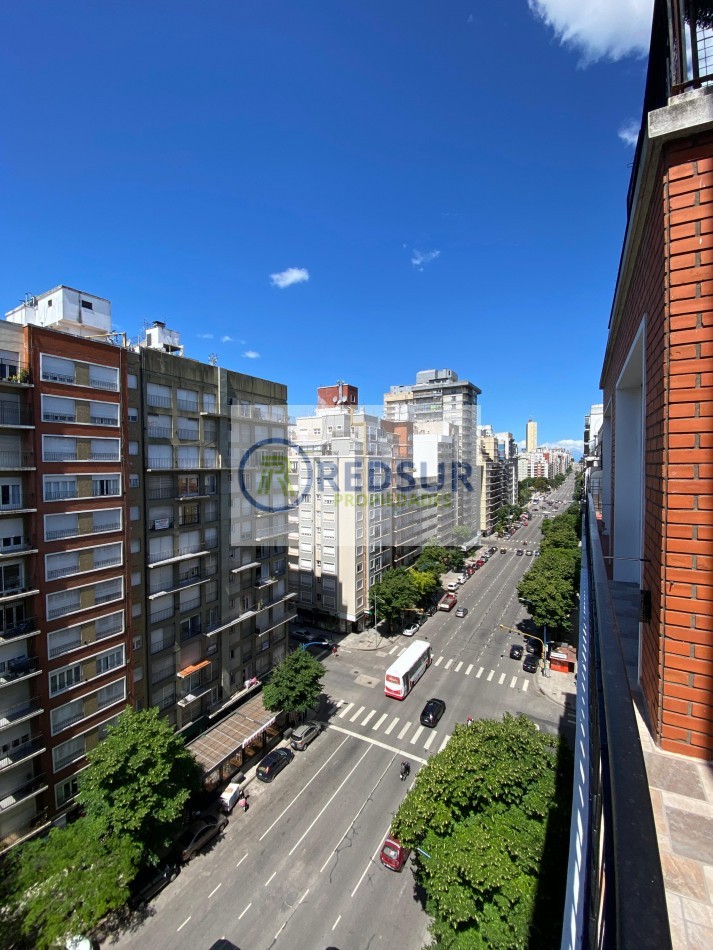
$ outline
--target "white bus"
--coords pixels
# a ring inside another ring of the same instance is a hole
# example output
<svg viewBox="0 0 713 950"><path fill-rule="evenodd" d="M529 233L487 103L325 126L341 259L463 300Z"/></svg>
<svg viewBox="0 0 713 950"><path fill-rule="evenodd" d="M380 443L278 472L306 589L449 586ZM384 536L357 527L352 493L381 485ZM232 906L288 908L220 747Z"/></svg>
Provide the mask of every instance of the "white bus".
<svg viewBox="0 0 713 950"><path fill-rule="evenodd" d="M427 641L419 640L414 640L404 652L387 670L385 676L385 695L393 698L404 699L411 689L430 665L432 660L431 646Z"/></svg>

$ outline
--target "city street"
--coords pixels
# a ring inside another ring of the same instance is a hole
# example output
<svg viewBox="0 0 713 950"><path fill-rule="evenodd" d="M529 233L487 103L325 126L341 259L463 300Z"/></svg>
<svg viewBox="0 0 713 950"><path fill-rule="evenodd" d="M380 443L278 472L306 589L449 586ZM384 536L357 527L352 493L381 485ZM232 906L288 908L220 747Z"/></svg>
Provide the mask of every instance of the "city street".
<svg viewBox="0 0 713 950"><path fill-rule="evenodd" d="M516 596L516 582L532 563L532 558L514 554L517 548L538 549L541 512L509 541L492 541L499 551L458 590L458 603L469 608L465 618L438 611L417 634L433 645L433 663L403 702L385 697L383 690L385 669L413 641L398 635L382 639L376 650L359 648L369 635L347 637L336 656L325 656L324 701L319 714L326 730L268 786L250 778L250 812L234 811L224 836L192 861L150 906L148 916L107 946L149 946L154 950L209 948L216 939L226 937L243 950L338 948L342 950L366 950L377 945L419 948L428 942L428 919L416 892L409 864L398 874L380 865L379 849L409 785L399 780L399 761L407 758L412 766L411 781L427 758L444 747L455 726L468 716L500 718L505 712L527 714L540 728L554 733L571 727L562 709L539 691L539 674L523 673L522 663L509 658L509 645L523 640L499 626L514 627L526 615ZM431 696L445 700L448 708L436 728L428 729L418 723L422 707Z"/></svg>

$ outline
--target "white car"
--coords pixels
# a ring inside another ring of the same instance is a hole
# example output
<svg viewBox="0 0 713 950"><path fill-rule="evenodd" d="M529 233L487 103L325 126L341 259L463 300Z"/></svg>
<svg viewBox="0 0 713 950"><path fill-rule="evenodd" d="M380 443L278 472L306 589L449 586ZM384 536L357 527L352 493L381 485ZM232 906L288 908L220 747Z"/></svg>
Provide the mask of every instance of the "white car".
<svg viewBox="0 0 713 950"><path fill-rule="evenodd" d="M448 582L446 589L450 592L456 592L458 591L460 586L458 582L450 582L449 584Z"/></svg>
<svg viewBox="0 0 713 950"><path fill-rule="evenodd" d="M415 635L419 631L420 627L418 623L414 623L402 631L402 635L411 637Z"/></svg>

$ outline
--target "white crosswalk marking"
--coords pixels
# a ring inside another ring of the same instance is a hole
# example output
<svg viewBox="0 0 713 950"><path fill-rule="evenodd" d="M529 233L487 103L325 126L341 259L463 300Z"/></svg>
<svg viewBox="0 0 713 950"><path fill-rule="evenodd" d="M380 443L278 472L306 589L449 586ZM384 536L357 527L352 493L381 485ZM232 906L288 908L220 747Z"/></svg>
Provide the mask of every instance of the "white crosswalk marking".
<svg viewBox="0 0 713 950"><path fill-rule="evenodd" d="M434 665L437 666L439 666L443 660L443 656L439 656Z"/></svg>
<svg viewBox="0 0 713 950"><path fill-rule="evenodd" d="M445 736L439 748L439 751L442 751L445 747L450 738L449 734L448 736Z"/></svg>
<svg viewBox="0 0 713 950"><path fill-rule="evenodd" d="M494 673L494 672L495 671L491 670L488 675L487 680L489 682L493 679Z"/></svg>
<svg viewBox="0 0 713 950"><path fill-rule="evenodd" d="M399 649L399 645L397 642L397 644L393 646L391 650L389 651L389 655L391 655Z"/></svg>
<svg viewBox="0 0 713 950"><path fill-rule="evenodd" d="M396 725L399 721L399 717L394 717L394 719L393 720L385 731L386 736L387 735L391 735L390 734Z"/></svg>
<svg viewBox="0 0 713 950"><path fill-rule="evenodd" d="M451 659L448 660L445 666L445 669L450 669L450 668L454 661L452 657Z"/></svg>
<svg viewBox="0 0 713 950"><path fill-rule="evenodd" d="M361 723L362 726L366 726L374 715L376 711L372 709L367 715Z"/></svg>
<svg viewBox="0 0 713 950"><path fill-rule="evenodd" d="M505 680L506 676L506 674L502 672L498 680L498 685L502 685Z"/></svg>
<svg viewBox="0 0 713 950"><path fill-rule="evenodd" d="M476 678L480 678L481 677L483 672L484 672L484 668L482 667L480 667L477 674L476 673Z"/></svg>
<svg viewBox="0 0 713 950"><path fill-rule="evenodd" d="M377 730L381 725L383 721L387 718L387 714L385 712L372 727L373 730Z"/></svg>
<svg viewBox="0 0 713 950"><path fill-rule="evenodd" d="M419 725L419 726L410 741L411 744L415 744L424 729L424 725Z"/></svg>
<svg viewBox="0 0 713 950"><path fill-rule="evenodd" d="M465 675L469 675L473 668L473 664L469 664L465 672Z"/></svg>
<svg viewBox="0 0 713 950"><path fill-rule="evenodd" d="M364 711L365 710L365 706L361 706L358 710L354 715L350 717L350 722L354 722Z"/></svg>
<svg viewBox="0 0 713 950"><path fill-rule="evenodd" d="M463 662L461 661L459 661L455 668L455 672L459 672L462 666L463 666Z"/></svg>
<svg viewBox="0 0 713 950"><path fill-rule="evenodd" d="M412 725L410 721L404 725L404 726L398 735L397 739L401 740L406 733Z"/></svg>
<svg viewBox="0 0 713 950"><path fill-rule="evenodd" d="M517 677L513 675L510 684L510 688L514 688L516 684L517 680Z"/></svg>
<svg viewBox="0 0 713 950"><path fill-rule="evenodd" d="M437 730L431 730L431 734L427 740L424 744L424 749L429 749L435 738L437 734Z"/></svg>
<svg viewBox="0 0 713 950"><path fill-rule="evenodd" d="M522 691L525 692L528 690L529 682L530 681L525 680L523 684Z"/></svg>
<svg viewBox="0 0 713 950"><path fill-rule="evenodd" d="M339 718L344 718L351 709L353 708L354 704L350 702L340 710L338 714Z"/></svg>

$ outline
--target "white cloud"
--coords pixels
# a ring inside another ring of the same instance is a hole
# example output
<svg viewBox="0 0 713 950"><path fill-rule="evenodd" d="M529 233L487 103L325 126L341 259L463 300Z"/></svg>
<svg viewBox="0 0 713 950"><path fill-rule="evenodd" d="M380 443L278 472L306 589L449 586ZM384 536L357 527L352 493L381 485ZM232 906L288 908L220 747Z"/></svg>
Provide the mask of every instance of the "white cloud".
<svg viewBox="0 0 713 950"><path fill-rule="evenodd" d="M583 53L584 64L588 64L603 59L618 60L628 55L643 56L648 52L652 20L653 0L527 0L532 13L553 30L557 38L562 44L576 48Z"/></svg>
<svg viewBox="0 0 713 950"><path fill-rule="evenodd" d="M214 338L214 334L210 333L200 333L197 337L204 339L212 339Z"/></svg>
<svg viewBox="0 0 713 950"><path fill-rule="evenodd" d="M256 359L260 358L260 354L253 350L247 350L242 354L244 358L252 359Z"/></svg>
<svg viewBox="0 0 713 950"><path fill-rule="evenodd" d="M420 270L423 270L425 265L430 263L439 257L441 253L440 250L435 250L423 252L415 249L412 251L411 264Z"/></svg>
<svg viewBox="0 0 713 950"><path fill-rule="evenodd" d="M634 120L630 120L618 130L618 137L628 146L635 147L637 142L640 128L640 123Z"/></svg>
<svg viewBox="0 0 713 950"><path fill-rule="evenodd" d="M584 452L584 444L583 440L571 439L562 439L548 444L553 448L559 448L567 450L573 455Z"/></svg>
<svg viewBox="0 0 713 950"><path fill-rule="evenodd" d="M278 273L274 273L270 275L270 279L273 286L283 289L292 285L309 281L309 271L305 268L290 267L283 271Z"/></svg>
<svg viewBox="0 0 713 950"><path fill-rule="evenodd" d="M519 448L523 450L524 451L526 447L526 441L527 440L523 439L517 443Z"/></svg>

